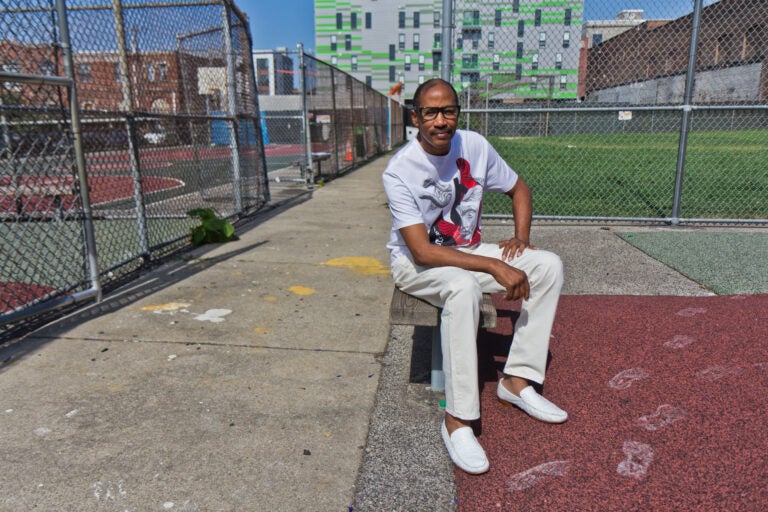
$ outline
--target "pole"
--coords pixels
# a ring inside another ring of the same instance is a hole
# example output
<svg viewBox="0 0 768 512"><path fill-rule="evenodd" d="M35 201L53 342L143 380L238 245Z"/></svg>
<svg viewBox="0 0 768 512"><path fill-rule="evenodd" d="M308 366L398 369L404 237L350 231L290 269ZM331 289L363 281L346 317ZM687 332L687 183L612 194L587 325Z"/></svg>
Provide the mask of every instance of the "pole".
<svg viewBox="0 0 768 512"><path fill-rule="evenodd" d="M69 100L70 120L72 129L76 164L81 196L84 219L84 227L86 243L88 264L92 289L94 290L97 301L101 301L102 296L92 211L87 180L86 168L79 112L73 55L69 37L65 0L56 0L56 5L61 48L65 75L72 80L69 90Z"/></svg>
<svg viewBox="0 0 768 512"><path fill-rule="evenodd" d="M234 194L234 209L237 214L241 214L243 209L242 202L242 185L239 144L239 125L237 105L236 68L235 52L232 42L233 38L228 3L224 2L222 6L222 20L226 58L227 88L230 139L233 170Z"/></svg>
<svg viewBox="0 0 768 512"><path fill-rule="evenodd" d="M689 51L685 90L683 104L683 111L677 160L675 183L671 216L672 225L678 225L680 221L680 207L688 136L690 130L692 110L692 102L695 83L696 60L702 8L702 0L695 0L692 21L692 28Z"/></svg>
<svg viewBox="0 0 768 512"><path fill-rule="evenodd" d="M305 139L305 152L307 173L305 178L311 186L314 182L311 140L307 94L307 82L306 63L302 43L298 43L297 46L299 57L299 64L300 80L302 99L302 120Z"/></svg>
<svg viewBox="0 0 768 512"><path fill-rule="evenodd" d="M453 21L452 4L453 0L443 0L442 5L442 32L441 39L442 43L441 54L441 78L447 82L451 82L452 68L452 35Z"/></svg>

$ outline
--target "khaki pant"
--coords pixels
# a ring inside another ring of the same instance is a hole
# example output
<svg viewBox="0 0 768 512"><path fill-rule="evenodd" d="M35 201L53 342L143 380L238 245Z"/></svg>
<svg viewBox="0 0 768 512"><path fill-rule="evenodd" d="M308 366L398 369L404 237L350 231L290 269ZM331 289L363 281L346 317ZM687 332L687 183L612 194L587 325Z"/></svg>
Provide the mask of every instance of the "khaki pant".
<svg viewBox="0 0 768 512"><path fill-rule="evenodd" d="M506 292L490 274L470 271L455 267L423 267L415 265L409 257L403 256L392 265L392 273L396 286L404 292L420 298L442 309L441 324L441 340L446 398L446 411L455 417L465 420L474 420L480 417L477 351L476 340L482 294ZM522 255L513 259L510 264L526 273L530 287L530 299L523 302L513 335L513 340L504 369L505 374L524 378L539 384L544 382L550 335L563 282L562 262L558 256L548 251L526 249ZM473 254L501 258L502 250L495 244L481 244L473 248L457 249Z"/></svg>

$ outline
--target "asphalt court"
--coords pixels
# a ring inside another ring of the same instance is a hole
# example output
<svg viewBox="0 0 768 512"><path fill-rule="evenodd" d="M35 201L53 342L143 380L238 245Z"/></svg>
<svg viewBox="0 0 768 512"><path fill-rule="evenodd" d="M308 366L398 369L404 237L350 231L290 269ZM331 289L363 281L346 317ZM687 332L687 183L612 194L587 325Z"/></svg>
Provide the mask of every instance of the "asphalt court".
<svg viewBox="0 0 768 512"><path fill-rule="evenodd" d="M617 233L619 237L648 255L674 269L683 275L719 295L768 293L768 265L765 260L768 253L768 232L763 228L747 228L699 229L672 228L660 230L627 230Z"/></svg>

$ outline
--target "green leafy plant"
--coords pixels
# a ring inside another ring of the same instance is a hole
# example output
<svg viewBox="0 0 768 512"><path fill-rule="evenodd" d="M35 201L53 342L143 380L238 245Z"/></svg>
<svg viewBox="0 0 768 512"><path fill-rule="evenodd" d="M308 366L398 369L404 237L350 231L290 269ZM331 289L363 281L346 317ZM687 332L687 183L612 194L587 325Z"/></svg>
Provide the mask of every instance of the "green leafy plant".
<svg viewBox="0 0 768 512"><path fill-rule="evenodd" d="M196 217L201 219L201 224L191 229L191 241L193 246L198 246L209 243L222 243L240 239L234 233L234 226L226 220L218 218L215 212L210 208L191 209L187 214L192 217Z"/></svg>

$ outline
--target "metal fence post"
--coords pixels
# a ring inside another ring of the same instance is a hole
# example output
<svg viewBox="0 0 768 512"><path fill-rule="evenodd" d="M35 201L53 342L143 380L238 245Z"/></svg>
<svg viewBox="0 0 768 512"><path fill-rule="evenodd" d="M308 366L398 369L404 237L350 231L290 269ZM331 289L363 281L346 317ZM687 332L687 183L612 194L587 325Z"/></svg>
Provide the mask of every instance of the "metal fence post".
<svg viewBox="0 0 768 512"><path fill-rule="evenodd" d="M123 12L121 0L113 0L113 13L115 25L115 32L120 70L123 101L126 112L125 119L125 127L127 135L128 150L133 188L134 200L136 207L137 226L139 241L139 248L140 254L147 256L150 252L149 248L148 233L141 180L141 163L138 148L138 140L136 130L134 96L135 92L132 86L128 65ZM134 40L133 51L138 59L138 50L136 41Z"/></svg>
<svg viewBox="0 0 768 512"><path fill-rule="evenodd" d="M314 183L314 172L312 158L311 135L310 131L309 118L307 95L307 87L306 64L302 43L297 44L299 60L299 68L300 78L302 113L302 122L305 138L305 155L307 172L305 178L309 184Z"/></svg>
<svg viewBox="0 0 768 512"><path fill-rule="evenodd" d="M85 159L77 93L74 62L70 40L65 0L57 0L56 5L60 38L59 43L61 47L65 75L72 81L69 87L69 106L76 162L83 210L88 266L92 288L95 292L97 301L101 300L101 286L92 210L86 171Z"/></svg>
<svg viewBox="0 0 768 512"><path fill-rule="evenodd" d="M451 71L453 42L452 39L453 17L452 8L453 0L443 0L442 5L442 14L441 51L441 78L447 82L451 82L451 78L452 70Z"/></svg>
<svg viewBox="0 0 768 512"><path fill-rule="evenodd" d="M692 101L695 84L696 60L702 8L702 0L694 0L694 9L692 17L692 27L684 96L682 110L682 117L678 153L677 157L676 172L671 219L673 226L680 223L680 206L688 138L690 129L692 110Z"/></svg>
<svg viewBox="0 0 768 512"><path fill-rule="evenodd" d="M233 182L234 202L234 210L239 214L243 213L242 198L242 180L240 162L239 121L238 123L236 68L235 52L233 48L231 24L228 1L224 0L222 4L222 29L224 33L224 39L226 59L228 110L230 118L230 140L232 144Z"/></svg>

